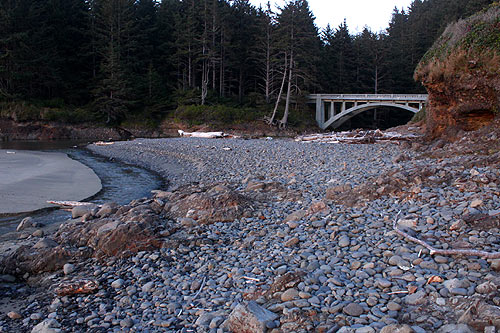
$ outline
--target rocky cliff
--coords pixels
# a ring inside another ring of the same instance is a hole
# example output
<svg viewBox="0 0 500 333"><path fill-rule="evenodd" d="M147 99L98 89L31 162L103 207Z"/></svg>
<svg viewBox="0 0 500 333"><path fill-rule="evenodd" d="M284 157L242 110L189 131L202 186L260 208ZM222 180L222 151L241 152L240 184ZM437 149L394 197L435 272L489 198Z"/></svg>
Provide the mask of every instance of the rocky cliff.
<svg viewBox="0 0 500 333"><path fill-rule="evenodd" d="M488 8L468 18L449 25L441 36L423 58L415 71L415 79L421 81L428 91L429 95L429 103L427 108L426 125L427 134L432 138L443 136L450 138L455 138L459 136L460 131L467 131L476 130L491 123L499 116L500 86L500 3L495 3Z"/></svg>

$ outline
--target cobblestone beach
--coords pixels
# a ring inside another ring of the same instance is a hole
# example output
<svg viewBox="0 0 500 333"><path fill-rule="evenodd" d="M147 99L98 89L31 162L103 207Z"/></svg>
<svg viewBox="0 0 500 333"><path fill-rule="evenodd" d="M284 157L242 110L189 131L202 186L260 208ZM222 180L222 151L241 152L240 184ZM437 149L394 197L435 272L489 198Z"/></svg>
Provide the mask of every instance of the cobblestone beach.
<svg viewBox="0 0 500 333"><path fill-rule="evenodd" d="M98 154L153 170L169 181L168 188L109 212L107 218L137 211L150 212L158 225L169 225L169 231L158 231L164 241L157 249L140 251L127 256L100 256L66 263L63 268L31 286L5 287L15 300L31 290L34 296L0 319L1 331L62 332L228 332L492 332L500 328L500 260L493 255L500 250L500 205L498 155L453 154L434 156L453 148L443 145L424 151L415 146L390 143L357 145L305 143L288 139L278 140L208 139L183 138L179 139L141 139L88 148ZM94 293L70 295L53 292L59 284L78 279L95 281ZM429 249L395 232L395 226L409 236L414 237L439 250L477 250L489 253L491 257L430 254ZM228 199L237 210L227 211L213 200L198 206L205 197L217 198L232 192ZM105 214L92 212L82 218L90 223Z"/></svg>

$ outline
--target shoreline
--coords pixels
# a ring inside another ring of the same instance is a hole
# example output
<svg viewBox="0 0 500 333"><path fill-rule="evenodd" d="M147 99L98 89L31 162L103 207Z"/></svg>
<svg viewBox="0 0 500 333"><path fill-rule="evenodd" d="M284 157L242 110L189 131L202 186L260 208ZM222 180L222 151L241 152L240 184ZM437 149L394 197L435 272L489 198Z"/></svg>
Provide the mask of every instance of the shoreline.
<svg viewBox="0 0 500 333"><path fill-rule="evenodd" d="M443 146L431 151L440 158L428 157L429 151L413 151L390 143L366 145L300 143L289 140L258 140L177 138L172 139L141 139L88 148L99 155L153 169L172 182L166 190L115 208L113 213L65 225L54 238L62 246L77 235L80 242L89 233L93 251L105 253L117 245L112 239L129 246L143 241L146 246L124 257L105 256L106 260L73 257L69 273L58 273L43 281L54 288L66 281L89 279L98 281L97 295L61 296L37 290L39 304L29 310L18 310L25 319L25 324L0 318L0 326L29 331L34 325L45 323L75 330L101 329L120 330L180 331L190 329L227 331L237 307L249 306L251 300L277 317L265 324L286 331L345 328L377 332L386 326L411 327L416 332L435 331L447 325L456 325L461 313L454 305L473 306L476 301L485 309L494 309L497 305L487 297L491 286L500 286L500 278L495 261L472 257L433 256L424 248L396 234L391 226L399 210L398 225L442 249L461 241L489 251L499 251L500 230L489 224L477 230L471 222L455 223L475 214L487 214L496 208L495 192L500 184L500 172L489 156L440 156L441 152L450 152L454 146ZM97 229L115 236L96 237ZM132 234L124 235L120 226L131 228ZM460 188L452 182L456 179L466 179ZM35 312L41 313L39 320L27 319ZM466 324L475 327L475 317ZM79 242L81 249L90 247Z"/></svg>
<svg viewBox="0 0 500 333"><path fill-rule="evenodd" d="M119 184L115 176L111 177L110 172L105 171L107 163L114 163L114 169L118 174L118 179L125 180L130 179L134 182L138 182L139 187L149 186L153 183L159 183L150 189L161 189L165 188L165 180L156 173L134 165L113 161L106 161L105 157L94 153L85 147L70 147L66 144L53 146L51 142L49 146L43 145L42 149L49 148L51 153L56 148L56 152L65 154L73 161L93 170L102 183L102 187L100 191L88 197L82 199L81 201L102 203L110 201L117 201L124 205L124 195L129 197L129 199L125 199L127 203L132 200L140 196L140 194L132 194L132 190L127 190L125 194L117 194ZM1 242L10 241L15 242L19 236L19 232L16 232L16 228L24 218L32 218L36 226L36 230L40 230L44 233L50 235L55 231L52 225L59 225L65 223L68 218L71 218L71 212L62 212L58 206L50 205L50 207L42 208L38 210L26 212L6 214L0 214L0 231L4 232L0 236ZM22 149L22 151L33 151L28 149ZM40 145L36 146L27 148L38 148ZM149 185L147 179L151 179ZM11 151L13 149L4 149Z"/></svg>
<svg viewBox="0 0 500 333"><path fill-rule="evenodd" d="M48 200L70 200L79 201L93 196L102 189L101 181L92 169L70 158L67 154L52 152L46 152L11 150L0 150L1 157L0 162L0 191L4 194L0 194L0 214L12 214L27 213L54 206L47 203Z"/></svg>

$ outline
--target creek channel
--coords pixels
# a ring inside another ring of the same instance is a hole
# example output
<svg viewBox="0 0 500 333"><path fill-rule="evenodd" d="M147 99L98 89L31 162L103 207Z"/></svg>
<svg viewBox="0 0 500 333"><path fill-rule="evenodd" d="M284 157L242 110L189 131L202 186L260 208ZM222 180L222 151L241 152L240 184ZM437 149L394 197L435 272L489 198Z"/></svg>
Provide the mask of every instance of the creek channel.
<svg viewBox="0 0 500 333"><path fill-rule="evenodd" d="M159 175L135 166L129 165L94 154L84 148L89 142L61 141L15 141L11 142L0 142L0 149L32 150L36 151L57 152L65 153L71 158L91 168L100 179L102 184L101 191L84 201L100 204L107 202L115 202L121 205L127 204L134 199L150 196L151 190L164 188L166 185ZM71 218L70 212L54 208L47 208L32 212L17 214L0 215L0 240L9 233L13 232L22 219L28 216L45 226Z"/></svg>

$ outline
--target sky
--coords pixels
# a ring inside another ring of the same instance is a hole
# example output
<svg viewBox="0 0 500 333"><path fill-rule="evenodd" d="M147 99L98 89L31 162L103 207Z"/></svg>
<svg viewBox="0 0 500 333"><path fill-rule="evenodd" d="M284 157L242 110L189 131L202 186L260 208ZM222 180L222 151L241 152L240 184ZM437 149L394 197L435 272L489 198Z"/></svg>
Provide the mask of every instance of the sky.
<svg viewBox="0 0 500 333"><path fill-rule="evenodd" d="M363 31L364 26L368 26L373 32L378 32L387 29L394 7L407 9L413 0L309 0L309 5L311 10L316 18L316 25L320 28L325 28L329 23L332 28L337 28L343 21L345 17L351 34L353 34ZM267 0L250 0L250 2L256 6L262 5L264 8L267 4ZM285 0L271 0L271 5L276 4L281 7L285 4Z"/></svg>

